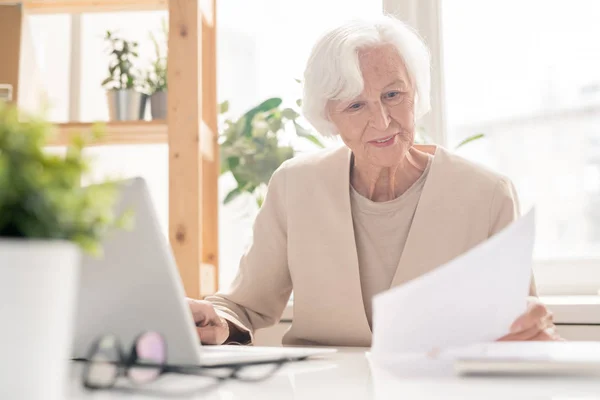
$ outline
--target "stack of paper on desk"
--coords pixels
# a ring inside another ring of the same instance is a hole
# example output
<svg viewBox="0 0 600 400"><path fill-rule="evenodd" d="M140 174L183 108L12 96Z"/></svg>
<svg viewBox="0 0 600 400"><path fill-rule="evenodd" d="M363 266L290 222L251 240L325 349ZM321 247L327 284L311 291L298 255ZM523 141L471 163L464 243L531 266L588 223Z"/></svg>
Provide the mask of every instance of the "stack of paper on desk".
<svg viewBox="0 0 600 400"><path fill-rule="evenodd" d="M451 350L447 355L454 361L454 368L457 373L464 375L490 375L499 374L542 375L592 375L596 377L600 375L600 342L568 342L560 341L558 342L498 342L474 345L464 348Z"/></svg>
<svg viewBox="0 0 600 400"><path fill-rule="evenodd" d="M375 296L373 303L373 338L372 357L406 354L414 354L465 346L477 343L493 341L508 333L511 325L517 317L526 311L526 298L529 292L535 229L535 212L532 210L524 216L493 237L446 264L405 284Z"/></svg>

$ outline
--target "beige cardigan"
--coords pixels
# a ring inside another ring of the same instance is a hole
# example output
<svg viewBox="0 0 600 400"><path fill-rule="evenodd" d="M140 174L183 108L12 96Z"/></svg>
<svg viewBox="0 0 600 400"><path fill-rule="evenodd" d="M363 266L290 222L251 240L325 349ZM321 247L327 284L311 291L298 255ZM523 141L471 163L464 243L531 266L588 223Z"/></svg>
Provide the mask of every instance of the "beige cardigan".
<svg viewBox="0 0 600 400"><path fill-rule="evenodd" d="M292 326L282 339L286 345L370 346L372 335L364 309L350 203L350 151L345 146L287 160L272 176L266 199L255 221L253 242L241 260L237 276L230 288L208 298L214 305L220 315L249 332L278 323L293 289L294 293ZM431 153L434 157L392 285L400 285L456 257L502 229L520 214L516 190L508 179L457 156L438 146L416 146L419 150ZM532 295L535 290L532 280Z"/></svg>

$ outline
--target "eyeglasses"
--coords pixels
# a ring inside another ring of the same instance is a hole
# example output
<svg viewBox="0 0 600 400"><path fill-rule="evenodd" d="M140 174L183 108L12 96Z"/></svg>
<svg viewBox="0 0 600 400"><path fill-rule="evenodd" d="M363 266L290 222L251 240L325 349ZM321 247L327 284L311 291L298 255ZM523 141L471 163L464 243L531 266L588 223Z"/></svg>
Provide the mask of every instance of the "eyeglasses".
<svg viewBox="0 0 600 400"><path fill-rule="evenodd" d="M263 363L247 363L236 365L214 367L196 366L180 366L167 364L167 343L163 336L156 332L149 331L141 334L135 338L129 352L124 352L118 337L114 335L104 335L94 342L86 359L75 359L86 363L83 370L83 385L89 389L109 389L114 386L118 378L123 376L136 385L141 385L149 383L157 379L164 373L173 373L206 376L222 381L233 379L251 382L255 382L270 378L286 361L282 361ZM269 364L272 368L267 369L267 373L244 373L245 367L258 365L256 364Z"/></svg>
<svg viewBox="0 0 600 400"><path fill-rule="evenodd" d="M98 339L92 346L84 367L83 382L85 387L91 389L106 389L112 387L120 376L125 376L132 382L136 384L148 383L156 379L164 372L164 368L167 358L166 340L157 332L145 332L137 337L134 341L129 354L125 354L118 338L113 335L107 335Z"/></svg>

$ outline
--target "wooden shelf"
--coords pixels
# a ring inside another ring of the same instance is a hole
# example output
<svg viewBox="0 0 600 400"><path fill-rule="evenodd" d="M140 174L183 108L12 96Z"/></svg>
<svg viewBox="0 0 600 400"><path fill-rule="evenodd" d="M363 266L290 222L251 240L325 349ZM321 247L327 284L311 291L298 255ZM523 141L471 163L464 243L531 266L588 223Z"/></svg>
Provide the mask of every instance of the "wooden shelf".
<svg viewBox="0 0 600 400"><path fill-rule="evenodd" d="M0 73L8 71L0 80L13 85L13 101L19 104L19 71L24 67L21 49L24 14L72 14L163 10L169 13L169 98L177 104L169 109L169 121L103 122L103 136L89 145L131 145L160 144L168 146L169 198L169 239L187 297L200 298L213 293L218 289L219 248L218 243L218 180L220 170L216 86L216 0L0 0L0 14L9 22L0 21L0 38L11 39L2 48ZM94 123L54 123L55 137L46 144L50 146L68 146L73 135L90 133Z"/></svg>
<svg viewBox="0 0 600 400"><path fill-rule="evenodd" d="M54 14L59 13L74 13L105 12L138 11L157 10L168 10L168 0L24 0L22 2L27 13L50 13ZM0 5L5 1L0 0Z"/></svg>
<svg viewBox="0 0 600 400"><path fill-rule="evenodd" d="M99 122L95 124L102 124L103 137L88 144L88 146L113 145L126 145L130 144L134 145L145 144L168 144L168 131L166 121L128 121L126 122ZM62 123L56 125L57 129L56 136L48 145L55 146L66 146L74 135L90 133L95 123Z"/></svg>

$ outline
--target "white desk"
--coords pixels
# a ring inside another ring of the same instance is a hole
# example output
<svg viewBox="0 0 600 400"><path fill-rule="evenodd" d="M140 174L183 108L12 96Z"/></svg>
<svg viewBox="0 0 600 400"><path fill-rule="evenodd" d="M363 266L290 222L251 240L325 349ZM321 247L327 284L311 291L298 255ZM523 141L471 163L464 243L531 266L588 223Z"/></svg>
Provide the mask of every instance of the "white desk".
<svg viewBox="0 0 600 400"><path fill-rule="evenodd" d="M163 377L153 385L145 388L161 391L167 395L127 394L111 391L87 392L79 385L79 366L73 368L69 399L99 399L103 400L175 398L180 399L205 399L226 400L249 399L278 399L310 400L325 399L340 400L359 399L363 400L376 399L516 399L585 399L600 398L600 380L592 378L463 378L452 376L429 377L400 375L373 365L362 349L342 349L338 354L321 359L292 363L284 367L268 380L260 383L244 383L229 381L203 393L201 388L214 381L199 377L169 375ZM175 395L193 390L195 394L182 396Z"/></svg>

